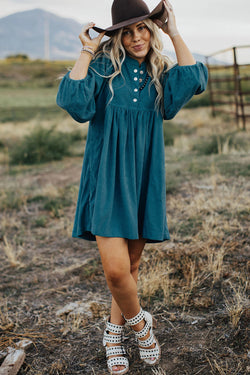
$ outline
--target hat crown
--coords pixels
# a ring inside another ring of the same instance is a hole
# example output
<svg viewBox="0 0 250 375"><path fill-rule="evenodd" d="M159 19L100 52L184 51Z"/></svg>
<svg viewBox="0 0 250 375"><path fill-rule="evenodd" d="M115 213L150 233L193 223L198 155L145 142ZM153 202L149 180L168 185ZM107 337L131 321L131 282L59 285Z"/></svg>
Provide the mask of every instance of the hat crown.
<svg viewBox="0 0 250 375"><path fill-rule="evenodd" d="M114 1L112 5L112 21L113 25L123 22L127 20L135 18L149 15L150 12L148 7L144 1L140 0L114 0Z"/></svg>

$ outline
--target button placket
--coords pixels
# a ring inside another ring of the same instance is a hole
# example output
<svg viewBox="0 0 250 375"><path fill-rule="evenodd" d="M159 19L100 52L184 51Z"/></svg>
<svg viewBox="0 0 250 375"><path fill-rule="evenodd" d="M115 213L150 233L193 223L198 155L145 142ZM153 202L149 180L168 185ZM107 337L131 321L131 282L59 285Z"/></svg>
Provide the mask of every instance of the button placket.
<svg viewBox="0 0 250 375"><path fill-rule="evenodd" d="M136 95L135 97L134 95L133 101L134 103L138 102L138 100L139 88L137 87L135 87L134 90L133 90ZM139 81L140 83L140 78L139 80L138 76L135 75L134 78L134 82L138 85ZM138 73L138 69L134 69L133 71L135 74Z"/></svg>

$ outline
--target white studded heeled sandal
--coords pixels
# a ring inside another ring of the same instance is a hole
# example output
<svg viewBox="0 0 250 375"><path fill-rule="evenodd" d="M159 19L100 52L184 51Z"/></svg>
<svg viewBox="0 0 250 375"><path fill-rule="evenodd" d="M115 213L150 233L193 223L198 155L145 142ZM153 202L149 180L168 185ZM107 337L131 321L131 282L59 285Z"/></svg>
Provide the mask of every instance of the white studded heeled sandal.
<svg viewBox="0 0 250 375"><path fill-rule="evenodd" d="M123 337L124 325L119 325L113 324L106 320L106 325L104 333L103 341L103 345L106 350L107 364L109 372L114 375L121 375L126 374L129 370L129 363L128 359L123 356L127 354L124 347L122 344L124 339ZM113 370L113 366L124 366L124 369L120 370ZM115 344L120 344L118 345L108 347L106 343Z"/></svg>
<svg viewBox="0 0 250 375"><path fill-rule="evenodd" d="M150 365L154 365L159 362L161 354L160 346L158 342L153 333L153 319L152 315L148 312L141 309L139 313L134 317L130 319L125 319L127 324L131 327L137 324L143 320L145 321L145 325L142 330L138 331L134 330L137 340L139 347L140 357L146 364ZM149 337L145 340L141 340L149 333ZM154 344L155 346L152 348L148 348Z"/></svg>

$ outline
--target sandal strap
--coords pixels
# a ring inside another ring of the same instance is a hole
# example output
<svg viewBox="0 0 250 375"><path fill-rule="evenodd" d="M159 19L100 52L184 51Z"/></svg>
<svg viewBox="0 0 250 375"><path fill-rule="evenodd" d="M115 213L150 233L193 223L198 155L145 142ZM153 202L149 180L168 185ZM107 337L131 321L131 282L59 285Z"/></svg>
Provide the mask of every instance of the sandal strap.
<svg viewBox="0 0 250 375"><path fill-rule="evenodd" d="M146 320L145 326L139 331L135 331L134 329L134 332L137 338L141 338L145 337L148 332L149 332L151 327L150 326L148 322Z"/></svg>
<svg viewBox="0 0 250 375"><path fill-rule="evenodd" d="M123 338L122 335L112 335L112 333L107 333L109 332L105 330L103 338L103 344L105 347L106 343L116 344L114 343L119 343L123 342Z"/></svg>
<svg viewBox="0 0 250 375"><path fill-rule="evenodd" d="M107 362L108 367L112 372L112 367L115 366L125 366L126 369L128 369L129 365L128 359L125 357L114 357L107 360ZM119 373L118 371L117 373Z"/></svg>
<svg viewBox="0 0 250 375"><path fill-rule="evenodd" d="M132 318L131 319L127 319L123 316L129 326L133 326L137 324L145 318L145 316L144 312L141 307L140 310L138 314Z"/></svg>
<svg viewBox="0 0 250 375"><path fill-rule="evenodd" d="M157 347L158 348L146 349L140 349L140 358L142 359L155 357L156 358L160 357L159 356L159 348Z"/></svg>
<svg viewBox="0 0 250 375"><path fill-rule="evenodd" d="M140 346L144 348L146 348L156 343L154 335L151 334L146 340L138 340L139 347Z"/></svg>
<svg viewBox="0 0 250 375"><path fill-rule="evenodd" d="M107 330L113 333L120 334L122 333L124 329L124 325L118 325L111 323L108 321L106 321L106 330Z"/></svg>
<svg viewBox="0 0 250 375"><path fill-rule="evenodd" d="M126 352L123 346L116 346L112 347L106 347L106 356L109 357L115 355L126 355Z"/></svg>

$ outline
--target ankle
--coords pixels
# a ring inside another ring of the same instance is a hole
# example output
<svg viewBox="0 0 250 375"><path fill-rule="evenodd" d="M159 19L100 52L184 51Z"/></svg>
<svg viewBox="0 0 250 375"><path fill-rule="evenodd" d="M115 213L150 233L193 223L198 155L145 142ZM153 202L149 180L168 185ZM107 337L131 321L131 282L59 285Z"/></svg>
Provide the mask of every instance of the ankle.
<svg viewBox="0 0 250 375"><path fill-rule="evenodd" d="M124 326L126 321L125 320L122 315L119 317L113 317L111 314L109 322L112 324L120 326Z"/></svg>
<svg viewBox="0 0 250 375"><path fill-rule="evenodd" d="M144 327L146 323L144 319L142 320L138 323L137 324L132 326L131 328L135 331L137 332L142 330Z"/></svg>

